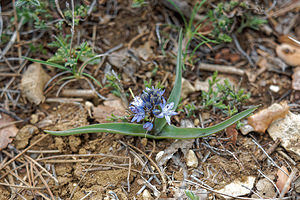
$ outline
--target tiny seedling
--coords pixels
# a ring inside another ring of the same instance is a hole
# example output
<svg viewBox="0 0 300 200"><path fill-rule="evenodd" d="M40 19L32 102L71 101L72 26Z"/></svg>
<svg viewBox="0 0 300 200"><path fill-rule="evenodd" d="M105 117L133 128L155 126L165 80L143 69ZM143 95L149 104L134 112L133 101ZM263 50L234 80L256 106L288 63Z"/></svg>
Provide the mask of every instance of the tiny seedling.
<svg viewBox="0 0 300 200"><path fill-rule="evenodd" d="M184 108L185 109L187 113L187 117L190 118L191 116L195 116L196 106L195 107L194 103L192 103L185 105Z"/></svg>
<svg viewBox="0 0 300 200"><path fill-rule="evenodd" d="M18 19L23 19L22 23L24 24L29 23L29 24L33 24L36 29L46 30L49 26L46 22L52 21L53 17L50 13L49 2L42 1L36 0L17 0L15 4L16 8L16 12L18 17ZM13 22L14 18L12 18Z"/></svg>
<svg viewBox="0 0 300 200"><path fill-rule="evenodd" d="M148 4L143 0L133 0L132 5L131 3L131 7L135 8L139 8L145 5L146 4Z"/></svg>
<svg viewBox="0 0 300 200"><path fill-rule="evenodd" d="M107 81L106 87L112 88L111 93L115 95L116 96L121 98L125 105L128 105L128 101L127 98L129 95L129 94L125 92L122 84L120 80L121 78L121 76L117 74L116 74L114 70L112 70L107 73L106 74L106 83Z"/></svg>
<svg viewBox="0 0 300 200"><path fill-rule="evenodd" d="M231 42L232 40L230 34L234 32L241 33L244 28L249 28L253 29L258 30L259 25L267 23L267 21L254 15L248 7L244 2L232 1L227 2L222 2L217 5L213 10L209 10L207 15L213 27L212 32L209 34L219 42ZM237 12L233 11L235 10L240 10ZM240 15L234 13L242 13Z"/></svg>
<svg viewBox="0 0 300 200"><path fill-rule="evenodd" d="M184 39L184 44L185 48L183 55L184 62L185 62L189 54L189 48L191 44L191 42L195 39L202 42L199 42L193 49L189 57L189 61L192 62L192 59L198 48L204 44L209 43L219 43L215 40L212 40L204 36L197 31L202 27L202 23L205 19L200 20L196 21L196 17L195 19L197 13L206 1L207 0L202 0L201 3L197 2L193 8L191 15L188 22L187 20L178 6L172 1L174 0L168 0L168 2L172 4L176 9L179 13L184 23L184 34L185 32Z"/></svg>
<svg viewBox="0 0 300 200"><path fill-rule="evenodd" d="M106 123L90 125L63 131L53 131L45 130L46 133L59 136L63 136L87 133L93 133L104 132L143 137L155 139L190 139L208 136L218 132L230 126L253 112L258 107L253 107L235 115L228 119L214 126L206 128L182 128L176 127L170 124L171 123L170 116L177 114L173 111L177 108L180 98L182 83L182 70L183 66L182 57L182 31L180 31L179 37L178 52L176 68L176 76L174 86L169 97L166 101L162 96L164 92L163 90L155 88L148 88L139 96L134 97L134 101L130 105L130 109L133 113L132 121L142 122L144 124L128 123Z"/></svg>
<svg viewBox="0 0 300 200"><path fill-rule="evenodd" d="M230 84L228 80L224 80L224 81L223 85L218 82L221 80L217 79L218 72L215 72L212 77L213 78L208 80L209 86L209 88L207 92L206 91L202 91L202 104L204 108L205 109L209 109L212 107L214 111L217 109L221 110L224 113L229 116L231 116L237 113L238 111L238 106L239 106L250 98L251 93L245 93L244 89L237 90Z"/></svg>
<svg viewBox="0 0 300 200"><path fill-rule="evenodd" d="M201 199L197 196L191 191L186 190L185 193L190 200L198 200Z"/></svg>

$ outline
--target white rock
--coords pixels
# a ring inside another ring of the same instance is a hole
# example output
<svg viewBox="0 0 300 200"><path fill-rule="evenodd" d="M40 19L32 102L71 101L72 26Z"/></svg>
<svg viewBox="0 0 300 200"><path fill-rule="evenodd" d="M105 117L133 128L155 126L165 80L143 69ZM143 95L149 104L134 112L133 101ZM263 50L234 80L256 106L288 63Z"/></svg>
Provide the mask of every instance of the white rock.
<svg viewBox="0 0 300 200"><path fill-rule="evenodd" d="M241 134L242 133L244 135L246 135L251 132L254 131L254 128L250 125L247 124L240 127Z"/></svg>
<svg viewBox="0 0 300 200"><path fill-rule="evenodd" d="M236 196L234 197L246 195L250 193L252 191L248 190L253 188L255 180L255 177L251 176L249 176L244 178L243 177L243 182L239 181L241 180L235 180L231 183L227 185L223 188L219 190L217 190L218 192L232 196ZM225 198L228 199L230 199L231 197L221 195ZM248 189L246 188L250 188Z"/></svg>
<svg viewBox="0 0 300 200"><path fill-rule="evenodd" d="M196 168L198 165L198 159L195 154L194 151L190 150L189 150L187 154L186 161L187 166L190 167Z"/></svg>
<svg viewBox="0 0 300 200"><path fill-rule="evenodd" d="M194 123L190 120L186 119L182 119L184 120L181 120L180 125L180 127L185 128L195 128Z"/></svg>
<svg viewBox="0 0 300 200"><path fill-rule="evenodd" d="M275 85L270 85L269 89L273 92L275 92L275 93L279 92L280 88L279 86Z"/></svg>
<svg viewBox="0 0 300 200"><path fill-rule="evenodd" d="M203 91L207 92L209 88L209 85L207 81L200 81L197 79L194 84L195 90L198 91Z"/></svg>
<svg viewBox="0 0 300 200"><path fill-rule="evenodd" d="M281 141L281 145L287 150L293 152L299 156L300 156L300 147L299 143L300 139L300 115L292 114L294 113L289 112L283 119L279 119L275 121L271 124L267 130L269 134L272 138L274 141L279 138Z"/></svg>
<svg viewBox="0 0 300 200"><path fill-rule="evenodd" d="M159 162L164 154L164 151L161 151L157 153L155 160L158 162Z"/></svg>
<svg viewBox="0 0 300 200"><path fill-rule="evenodd" d="M143 195L143 200L149 200L153 199L153 198L150 193L146 188L143 192L142 197Z"/></svg>
<svg viewBox="0 0 300 200"><path fill-rule="evenodd" d="M260 179L256 184L256 188L259 195L264 198L272 198L276 196L276 194L275 189L273 185L268 179L264 178L262 179ZM253 194L252 197L255 198L259 198L259 196L255 194Z"/></svg>
<svg viewBox="0 0 300 200"><path fill-rule="evenodd" d="M187 80L183 78L182 79L182 86L181 97L184 99L185 98L191 93L195 92L195 89L193 85Z"/></svg>

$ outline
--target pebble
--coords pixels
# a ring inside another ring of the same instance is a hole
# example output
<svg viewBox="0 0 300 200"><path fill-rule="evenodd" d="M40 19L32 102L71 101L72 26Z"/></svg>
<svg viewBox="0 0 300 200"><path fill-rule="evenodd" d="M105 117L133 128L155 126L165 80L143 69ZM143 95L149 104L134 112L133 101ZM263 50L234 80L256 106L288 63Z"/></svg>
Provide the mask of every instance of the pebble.
<svg viewBox="0 0 300 200"><path fill-rule="evenodd" d="M272 139L275 141L278 139L282 140L281 141L281 146L282 146L288 151L290 151L300 156L300 150L299 145L300 137L300 131L299 133L300 125L300 115L295 114L291 112L287 112L289 113L283 118L272 122L272 123L267 130Z"/></svg>
<svg viewBox="0 0 300 200"><path fill-rule="evenodd" d="M242 196L246 195L250 193L252 188L253 188L254 184L256 178L253 176L247 176L249 177L245 177L241 178L244 179L241 181L237 179L235 180L231 183L227 185L223 188L219 190L216 190L220 193L226 194L232 196ZM226 199L230 199L232 197L226 196L222 196Z"/></svg>
<svg viewBox="0 0 300 200"><path fill-rule="evenodd" d="M33 124L37 123L38 121L38 115L36 114L32 114L31 116L30 123Z"/></svg>
<svg viewBox="0 0 300 200"><path fill-rule="evenodd" d="M195 151L189 150L187 155L186 162L187 166L190 167L196 168L198 165L198 159L195 154L194 152Z"/></svg>
<svg viewBox="0 0 300 200"><path fill-rule="evenodd" d="M200 121L197 117L194 121L194 125L197 126L199 126L200 122Z"/></svg>
<svg viewBox="0 0 300 200"><path fill-rule="evenodd" d="M278 93L280 89L280 87L276 85L270 85L269 89L273 92Z"/></svg>
<svg viewBox="0 0 300 200"><path fill-rule="evenodd" d="M244 135L246 135L251 132L254 131L254 128L250 125L247 124L240 127L241 134L242 133Z"/></svg>
<svg viewBox="0 0 300 200"><path fill-rule="evenodd" d="M153 198L150 193L146 188L143 192L142 197L143 195L143 200L152 200Z"/></svg>
<svg viewBox="0 0 300 200"><path fill-rule="evenodd" d="M259 195L264 198L272 198L277 195L276 194L275 189L273 185L268 179L265 178L261 179L256 183L256 188ZM259 196L255 194L253 194L252 197L255 198L259 198ZM270 178L273 179L275 178Z"/></svg>
<svg viewBox="0 0 300 200"><path fill-rule="evenodd" d="M164 154L164 151L161 151L157 153L155 160L158 162L159 162Z"/></svg>

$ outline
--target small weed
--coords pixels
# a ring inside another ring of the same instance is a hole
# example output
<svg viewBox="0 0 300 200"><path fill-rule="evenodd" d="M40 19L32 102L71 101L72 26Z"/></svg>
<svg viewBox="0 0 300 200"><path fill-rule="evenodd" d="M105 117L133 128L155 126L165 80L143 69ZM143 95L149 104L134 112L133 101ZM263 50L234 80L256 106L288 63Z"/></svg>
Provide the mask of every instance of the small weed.
<svg viewBox="0 0 300 200"><path fill-rule="evenodd" d="M258 26L262 24L267 23L267 21L258 17L251 13L251 11L244 2L231 1L224 3L219 3L214 9L209 11L207 15L213 27L212 32L209 34L219 42L231 42L232 38L230 37L230 33L237 31L239 34L245 28L250 28L258 30ZM235 26L237 23L237 29ZM235 14L234 10L237 11Z"/></svg>
<svg viewBox="0 0 300 200"><path fill-rule="evenodd" d="M203 91L202 94L202 104L205 110L212 107L214 110L218 109L222 111L224 113L229 116L231 116L237 113L238 112L238 108L239 106L250 98L250 93L245 94L245 92L243 89L237 90L230 84L228 80L225 80L223 84L218 83L220 79L217 79L217 72L215 72L212 77L212 79L208 81L209 83L209 89L207 92Z"/></svg>
<svg viewBox="0 0 300 200"><path fill-rule="evenodd" d="M191 191L186 190L185 193L190 200L199 200L199 197L197 196Z"/></svg>
<svg viewBox="0 0 300 200"><path fill-rule="evenodd" d="M20 0L16 2L16 8L18 19L23 19L23 23L33 23L35 28L38 29L42 29L44 30L48 28L48 26L46 22L53 20L53 16L50 14L51 12L49 9L49 2L36 0ZM14 21L14 18L12 18L12 21Z"/></svg>
<svg viewBox="0 0 300 200"><path fill-rule="evenodd" d="M128 119L129 115L127 116L115 116L114 114L110 114L112 115L106 119L109 121L116 122L120 121L124 122L128 122Z"/></svg>
<svg viewBox="0 0 300 200"><path fill-rule="evenodd" d="M195 116L196 106L195 107L194 103L191 103L186 105L185 104L184 109L185 109L187 113L187 117L190 118L192 116L196 117Z"/></svg>
<svg viewBox="0 0 300 200"><path fill-rule="evenodd" d="M54 56L47 60L48 62L52 62L56 63L63 64L67 67L67 66L72 67L76 67L78 63L78 61L84 62L91 58L95 57L97 55L92 52L91 46L90 48L87 44L88 43L83 43L79 46L72 48L70 48L70 41L71 35L66 35L66 37L65 38L61 36L57 37L55 36L56 39L57 40L47 45L50 47L56 47L58 48ZM93 64L91 65L97 64L100 62L100 58L94 60L89 62L89 64Z"/></svg>
<svg viewBox="0 0 300 200"><path fill-rule="evenodd" d="M145 5L146 4L148 4L143 0L133 0L131 7L135 8L139 8Z"/></svg>
<svg viewBox="0 0 300 200"><path fill-rule="evenodd" d="M198 32L202 25L203 20L196 21L195 17L200 8L201 8L206 1L207 0L203 0L199 3L197 2L195 6L194 6L190 17L188 22L187 20L181 11L178 7L172 0L168 0L176 9L178 11L182 18L184 22L184 34L185 32L183 45L185 46L185 49L183 53L183 58L185 62L187 60L189 48L193 40L197 40L198 43L193 49L189 57L189 60L192 64L192 59L197 49L204 44L209 43L219 43L215 40L212 40L204 36ZM198 41L200 41L202 42L198 42Z"/></svg>
<svg viewBox="0 0 300 200"><path fill-rule="evenodd" d="M87 15L87 14L89 7L87 6L79 5L81 6L76 6L74 10L74 24L76 27L79 23L79 22L81 19L86 17ZM71 26L72 18L72 13L71 9L69 9L64 12L64 16L65 16L67 20L69 25Z"/></svg>
<svg viewBox="0 0 300 200"><path fill-rule="evenodd" d="M152 79L151 79L148 81L144 80L144 87L147 88L151 88L152 86ZM165 86L161 85L160 81L158 81L155 86L155 88L159 89L163 89L164 87Z"/></svg>
<svg viewBox="0 0 300 200"><path fill-rule="evenodd" d="M122 76L118 75L112 69L111 73L107 73L106 75L107 81L106 87L109 87L113 89L111 92L113 94L118 97L120 97L124 96L125 98L129 96L129 94L124 92L123 86L121 84L121 80L120 82L121 77Z"/></svg>

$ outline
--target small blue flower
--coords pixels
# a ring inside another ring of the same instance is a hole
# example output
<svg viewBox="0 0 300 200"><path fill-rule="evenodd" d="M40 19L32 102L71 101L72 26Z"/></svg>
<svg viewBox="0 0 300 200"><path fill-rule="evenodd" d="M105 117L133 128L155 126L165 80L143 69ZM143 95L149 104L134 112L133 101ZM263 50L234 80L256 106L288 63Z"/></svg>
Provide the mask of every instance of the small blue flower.
<svg viewBox="0 0 300 200"><path fill-rule="evenodd" d="M132 105L138 108L140 108L144 107L144 101L140 98L142 97L136 96L138 97L134 97L134 101L129 104Z"/></svg>
<svg viewBox="0 0 300 200"><path fill-rule="evenodd" d="M153 124L150 122L146 122L143 126L143 128L147 130L147 131L151 131L153 127Z"/></svg>
<svg viewBox="0 0 300 200"><path fill-rule="evenodd" d="M148 88L146 88L141 96L141 98L144 102L145 103L145 107L150 110L154 106L159 105L161 102L162 96L164 92L165 91L158 88L159 89L157 89L152 86L152 89Z"/></svg>
<svg viewBox="0 0 300 200"><path fill-rule="evenodd" d="M139 108L135 110L137 112L134 112L135 114L131 121L132 122L137 121L135 122L140 122L141 120L145 118L145 111L142 109Z"/></svg>
<svg viewBox="0 0 300 200"><path fill-rule="evenodd" d="M163 103L160 104L160 106L162 110L160 114L156 115L157 118L161 118L165 117L166 120L169 125L170 125L170 116L177 115L178 113L171 109L174 107L174 103L172 102L168 104L166 104L166 101L163 97ZM152 111L157 113L157 111L154 110Z"/></svg>
<svg viewBox="0 0 300 200"><path fill-rule="evenodd" d="M132 112L136 114L135 115L132 119L131 122L138 121L136 122L140 122L140 121L145 118L144 103L140 97L134 97L134 101L132 103L131 101L130 107L129 107Z"/></svg>

